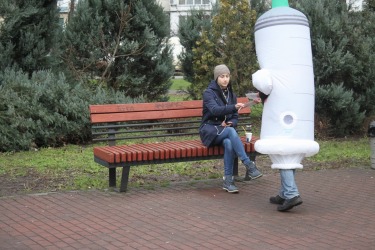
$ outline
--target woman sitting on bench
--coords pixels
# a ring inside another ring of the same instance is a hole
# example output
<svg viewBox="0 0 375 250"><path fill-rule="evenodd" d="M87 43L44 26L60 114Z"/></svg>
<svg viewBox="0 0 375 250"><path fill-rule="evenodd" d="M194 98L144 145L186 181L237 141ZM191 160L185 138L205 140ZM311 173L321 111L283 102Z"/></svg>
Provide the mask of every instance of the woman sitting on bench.
<svg viewBox="0 0 375 250"><path fill-rule="evenodd" d="M242 142L238 134L235 129L238 121L238 110L244 107L244 103L237 103L237 96L233 93L230 81L230 71L226 65L222 64L215 67L214 72L214 79L209 83L208 87L203 93L203 113L201 125L199 131L202 142L205 146L222 145L224 148L224 166L223 189L231 193L235 193L239 191L234 182L233 171L234 160L236 156L240 159L247 169L248 177L251 179L261 178L262 174L257 168L254 162L250 160L246 153ZM254 100L258 103L261 102L260 97L259 100Z"/></svg>

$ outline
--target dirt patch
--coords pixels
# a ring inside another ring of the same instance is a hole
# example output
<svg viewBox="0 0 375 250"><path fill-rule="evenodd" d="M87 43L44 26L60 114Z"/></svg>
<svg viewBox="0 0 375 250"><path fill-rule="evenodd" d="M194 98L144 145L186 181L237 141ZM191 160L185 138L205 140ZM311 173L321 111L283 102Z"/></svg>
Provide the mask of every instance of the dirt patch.
<svg viewBox="0 0 375 250"><path fill-rule="evenodd" d="M24 175L15 176L5 175L0 175L0 196L10 196L20 194L32 193L51 192L61 189L62 183L67 183L69 178L65 177L54 177L46 175L43 175L31 169Z"/></svg>

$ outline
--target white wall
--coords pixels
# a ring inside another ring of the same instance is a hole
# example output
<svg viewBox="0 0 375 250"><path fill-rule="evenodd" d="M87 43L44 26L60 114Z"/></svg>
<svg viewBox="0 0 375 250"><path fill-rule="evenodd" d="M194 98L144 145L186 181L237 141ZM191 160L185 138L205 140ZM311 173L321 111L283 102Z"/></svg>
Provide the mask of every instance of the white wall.
<svg viewBox="0 0 375 250"><path fill-rule="evenodd" d="M353 9L356 10L362 10L362 8L363 0L346 0L347 4L352 4Z"/></svg>
<svg viewBox="0 0 375 250"><path fill-rule="evenodd" d="M208 12L211 11L212 7L213 4L216 3L216 0L210 0L211 4L205 5L180 5L178 4L179 0L158 0L161 2L165 2L163 3L169 6L164 10L169 11L170 19L171 38L169 39L168 43L174 47L173 51L174 63L176 66L176 68L179 68L179 64L178 55L183 51L183 47L180 43L178 36L177 38L179 24L181 16L185 16L189 15L189 14L192 9L192 8L197 9L207 10Z"/></svg>

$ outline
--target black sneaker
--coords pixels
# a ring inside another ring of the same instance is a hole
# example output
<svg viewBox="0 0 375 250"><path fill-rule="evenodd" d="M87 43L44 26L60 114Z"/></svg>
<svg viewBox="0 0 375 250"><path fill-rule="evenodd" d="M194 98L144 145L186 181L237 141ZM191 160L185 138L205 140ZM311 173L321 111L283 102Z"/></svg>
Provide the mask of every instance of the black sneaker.
<svg viewBox="0 0 375 250"><path fill-rule="evenodd" d="M274 197L270 197L269 201L271 202L269 203L281 205L284 203L285 199L280 197L279 195L278 195Z"/></svg>
<svg viewBox="0 0 375 250"><path fill-rule="evenodd" d="M287 211L291 209L295 206L301 205L303 202L300 196L297 196L291 199L286 199L282 204L277 207L277 210L282 212Z"/></svg>

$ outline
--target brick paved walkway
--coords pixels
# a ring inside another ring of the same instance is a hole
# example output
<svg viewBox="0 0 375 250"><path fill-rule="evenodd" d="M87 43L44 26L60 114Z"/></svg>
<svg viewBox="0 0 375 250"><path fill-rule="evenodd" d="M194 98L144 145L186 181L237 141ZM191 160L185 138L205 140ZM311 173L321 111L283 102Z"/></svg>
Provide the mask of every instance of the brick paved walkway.
<svg viewBox="0 0 375 250"><path fill-rule="evenodd" d="M375 249L375 170L368 168L297 172L297 181L304 203L288 212L282 213L276 211L276 206L268 202L268 197L275 194L279 184L279 177L277 173L268 174L257 180L239 184L240 194L229 194L220 189L221 182L217 180L205 181L192 184L177 184L154 190L132 189L127 193L114 193L94 191L53 193L0 198L0 249L229 249Z"/></svg>

